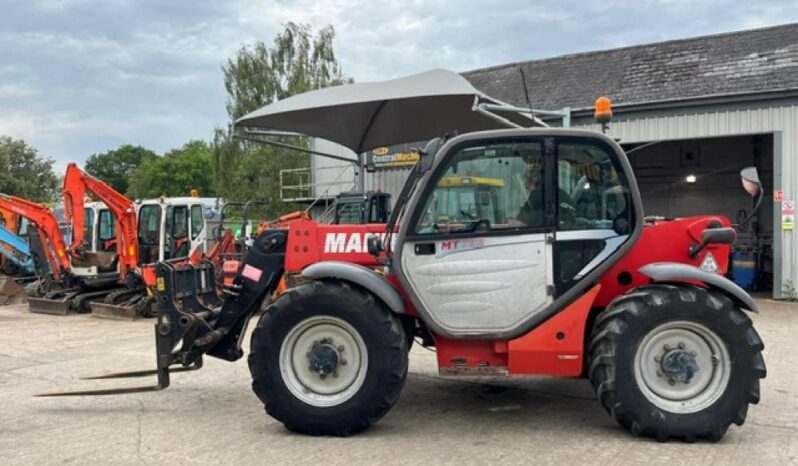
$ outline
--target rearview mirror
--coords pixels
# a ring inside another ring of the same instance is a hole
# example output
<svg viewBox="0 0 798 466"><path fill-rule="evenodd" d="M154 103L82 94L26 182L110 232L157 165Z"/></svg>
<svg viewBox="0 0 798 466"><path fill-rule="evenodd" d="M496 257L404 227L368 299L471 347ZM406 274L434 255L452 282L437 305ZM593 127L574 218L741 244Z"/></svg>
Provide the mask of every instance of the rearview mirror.
<svg viewBox="0 0 798 466"><path fill-rule="evenodd" d="M764 196L761 183L756 167L751 166L743 169L740 173L744 189L753 197L756 197L755 206L751 213L745 219L732 226L739 228L746 224L756 213L760 207Z"/></svg>
<svg viewBox="0 0 798 466"><path fill-rule="evenodd" d="M761 184L756 167L750 166L752 167L747 167L741 170L740 174L742 181L743 186L746 191L749 195L754 196L762 189Z"/></svg>
<svg viewBox="0 0 798 466"><path fill-rule="evenodd" d="M702 242L706 244L733 244L736 238L736 231L732 228L729 227L725 228L709 228L702 231Z"/></svg>

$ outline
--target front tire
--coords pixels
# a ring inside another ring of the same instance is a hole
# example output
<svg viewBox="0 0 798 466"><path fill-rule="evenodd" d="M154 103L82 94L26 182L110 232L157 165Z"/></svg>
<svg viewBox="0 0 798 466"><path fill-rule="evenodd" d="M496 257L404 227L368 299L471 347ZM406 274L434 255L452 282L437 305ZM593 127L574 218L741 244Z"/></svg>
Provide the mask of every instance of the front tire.
<svg viewBox="0 0 798 466"><path fill-rule="evenodd" d="M637 288L615 299L597 319L589 347L590 357L589 376L601 403L617 422L637 435L651 436L662 442L672 437L692 441L700 437L715 441L723 437L731 423L742 425L746 417L748 406L759 402L759 379L764 378L766 371L761 352L764 345L744 312L730 299L720 292L691 285L654 284Z"/></svg>
<svg viewBox="0 0 798 466"><path fill-rule="evenodd" d="M371 294L360 288L338 281L311 281L285 291L264 313L252 335L249 365L253 380L253 389L264 405L266 412L293 431L313 435L347 436L364 430L384 416L398 399L406 377L408 363L406 338L399 319Z"/></svg>

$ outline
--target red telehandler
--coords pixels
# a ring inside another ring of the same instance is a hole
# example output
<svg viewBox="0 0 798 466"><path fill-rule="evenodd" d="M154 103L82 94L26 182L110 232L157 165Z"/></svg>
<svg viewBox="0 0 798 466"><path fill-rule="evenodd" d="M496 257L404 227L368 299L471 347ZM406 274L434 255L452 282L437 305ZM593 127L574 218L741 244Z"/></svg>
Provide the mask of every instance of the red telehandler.
<svg viewBox="0 0 798 466"><path fill-rule="evenodd" d="M287 288L268 306L251 335L249 362L253 389L268 413L291 430L314 435L347 435L362 431L384 416L398 399L407 374L409 346L414 339L436 350L440 373L449 376L540 375L589 378L605 410L632 433L663 439L720 439L731 424L743 425L750 404L758 403L760 379L766 377L762 343L746 313L758 311L754 299L724 276L735 231L726 217L714 215L668 220L646 220L632 166L615 140L595 131L548 127L534 115L555 113L512 107L483 95L457 74L440 70L382 83L368 83L322 89L282 100L241 118L236 125L298 132L331 140L358 152L402 142L428 139L386 225L323 225L304 219L266 229L254 240L241 269L221 301L215 293L213 264L157 264L159 318L156 325L157 370L108 375L107 377L157 375L157 386L59 393L49 395L116 394L167 388L171 371L199 369L204 354L233 362L243 356L242 341L248 321L283 282ZM754 168L741 171L744 189L761 201L762 190ZM491 190L451 191L458 177L457 189L478 177Z"/></svg>

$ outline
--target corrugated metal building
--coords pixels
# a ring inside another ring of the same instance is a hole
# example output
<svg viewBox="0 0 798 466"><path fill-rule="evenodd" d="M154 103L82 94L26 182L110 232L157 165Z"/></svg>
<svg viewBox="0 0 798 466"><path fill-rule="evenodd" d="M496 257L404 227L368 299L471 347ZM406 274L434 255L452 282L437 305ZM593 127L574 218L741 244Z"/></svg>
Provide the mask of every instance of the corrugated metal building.
<svg viewBox="0 0 798 466"><path fill-rule="evenodd" d="M608 133L628 148L659 141L630 155L640 185L647 214L671 217L705 213L724 214L734 221L745 216L753 207L751 199L741 190L738 173L744 166L757 165L766 191L765 203L757 216L741 229L733 258L737 282L752 290L772 290L773 296L782 299L798 278L798 233L781 213L798 199L798 47L798 23L781 26L509 64L463 73L480 91L514 105L553 109L572 107L572 126L599 129L592 121L592 105L598 95L611 97L615 116ZM388 170L366 175L366 188L398 193L406 176L406 170Z"/></svg>

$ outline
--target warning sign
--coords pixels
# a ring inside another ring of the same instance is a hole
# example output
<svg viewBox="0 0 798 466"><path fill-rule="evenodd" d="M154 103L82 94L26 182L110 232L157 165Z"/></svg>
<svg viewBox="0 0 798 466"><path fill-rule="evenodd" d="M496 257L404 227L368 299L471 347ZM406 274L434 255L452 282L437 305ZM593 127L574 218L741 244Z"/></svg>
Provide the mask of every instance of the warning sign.
<svg viewBox="0 0 798 466"><path fill-rule="evenodd" d="M773 200L776 202L782 202L783 200L783 191L781 190L774 190L773 196Z"/></svg>
<svg viewBox="0 0 798 466"><path fill-rule="evenodd" d="M720 273L720 268L717 263L717 262L711 252L708 252L699 268L706 272L716 273Z"/></svg>
<svg viewBox="0 0 798 466"><path fill-rule="evenodd" d="M783 200L782 203L782 230L794 230L795 226L795 205L794 201L790 200Z"/></svg>

